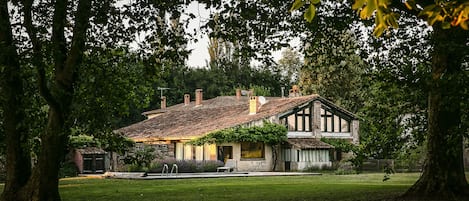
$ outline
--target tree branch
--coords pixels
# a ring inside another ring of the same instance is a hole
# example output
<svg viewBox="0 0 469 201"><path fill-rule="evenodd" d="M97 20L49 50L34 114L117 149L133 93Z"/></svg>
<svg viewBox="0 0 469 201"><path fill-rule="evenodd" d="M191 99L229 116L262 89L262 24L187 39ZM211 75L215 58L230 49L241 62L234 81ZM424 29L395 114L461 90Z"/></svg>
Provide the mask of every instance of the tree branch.
<svg viewBox="0 0 469 201"><path fill-rule="evenodd" d="M75 25L73 29L73 35L71 48L69 54L65 63L63 74L63 83L68 89L72 89L73 80L73 76L76 69L80 64L82 59L85 47L86 37L86 33L89 25L89 21L91 14L91 0L79 0L77 11L75 17Z"/></svg>
<svg viewBox="0 0 469 201"><path fill-rule="evenodd" d="M66 22L66 18L67 0L57 0L54 7L54 12L52 28L52 38L51 38L53 49L53 55L56 78L59 78L62 71L64 67L64 63L66 59L66 52L67 54L66 45L66 41L64 31L65 26Z"/></svg>
<svg viewBox="0 0 469 201"><path fill-rule="evenodd" d="M42 43L38 40L36 27L32 23L32 6L33 0L23 0L24 10L24 26L33 46L33 62L35 65L37 70L38 76L37 75L38 81L38 86L41 96L45 99L47 103L53 107L57 107L58 103L57 102L52 95L49 88L47 87L46 78L45 68L45 64L43 60L42 47Z"/></svg>

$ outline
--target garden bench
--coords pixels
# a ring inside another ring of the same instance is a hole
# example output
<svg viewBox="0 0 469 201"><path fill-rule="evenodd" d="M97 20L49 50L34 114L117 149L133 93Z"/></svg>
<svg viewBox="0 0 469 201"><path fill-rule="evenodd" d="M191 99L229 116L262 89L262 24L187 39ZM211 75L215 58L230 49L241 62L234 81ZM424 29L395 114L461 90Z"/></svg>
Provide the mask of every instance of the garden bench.
<svg viewBox="0 0 469 201"><path fill-rule="evenodd" d="M220 172L218 171L223 170L223 172L227 172L226 171L230 172L235 170L236 166L236 161L232 159L228 159L223 167L217 167L217 172Z"/></svg>

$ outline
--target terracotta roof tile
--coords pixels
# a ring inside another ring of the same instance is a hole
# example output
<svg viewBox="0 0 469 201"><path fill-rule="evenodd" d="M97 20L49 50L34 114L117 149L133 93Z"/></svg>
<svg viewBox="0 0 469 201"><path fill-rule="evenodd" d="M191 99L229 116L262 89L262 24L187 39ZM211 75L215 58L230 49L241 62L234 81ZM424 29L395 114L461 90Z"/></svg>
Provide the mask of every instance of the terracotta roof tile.
<svg viewBox="0 0 469 201"><path fill-rule="evenodd" d="M85 147L87 148L77 149L77 151L81 154L104 154L106 153L103 149L95 147Z"/></svg>
<svg viewBox="0 0 469 201"><path fill-rule="evenodd" d="M314 138L289 138L287 141L288 145L289 145L296 148L303 149L327 149L334 148L333 146Z"/></svg>
<svg viewBox="0 0 469 201"><path fill-rule="evenodd" d="M159 110L149 111L152 113L161 113L159 116L139 122L117 130L136 141L173 140L171 139L190 139L202 136L206 134L214 131L247 124L251 122L257 121L281 114L314 99L320 97L316 95L289 98L277 98L267 97L267 102L259 108L259 112L253 115L249 115L249 103L247 97L243 97L239 101L233 96L224 96L202 101L202 106L195 107L194 102L187 106L180 104L170 107L164 110Z"/></svg>

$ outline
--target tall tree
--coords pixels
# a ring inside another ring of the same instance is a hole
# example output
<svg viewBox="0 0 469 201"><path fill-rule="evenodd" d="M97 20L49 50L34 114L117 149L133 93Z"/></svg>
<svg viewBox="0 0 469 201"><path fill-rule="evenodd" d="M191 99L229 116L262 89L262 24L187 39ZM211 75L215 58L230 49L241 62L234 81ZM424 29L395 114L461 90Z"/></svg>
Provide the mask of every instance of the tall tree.
<svg viewBox="0 0 469 201"><path fill-rule="evenodd" d="M303 66L303 62L300 57L300 54L296 51L291 48L286 48L286 49L282 51L282 56L279 60L277 65L273 67L275 68L273 70L274 72L278 72L284 77L285 77L288 83L294 85L292 84L296 84L299 80L299 76L301 67Z"/></svg>
<svg viewBox="0 0 469 201"><path fill-rule="evenodd" d="M116 49L120 46L127 48L126 43L135 40L135 32L142 32L160 34L155 32L155 18L147 18L139 12L151 12L162 13L163 16L153 15L163 19L167 16L163 10L174 10L173 14L177 15L177 11L184 2L173 2L165 6L145 1L135 1L130 4L116 8L114 0L102 1L83 0L77 1L35 1L31 0L17 1L1 0L0 5L0 45L2 49L0 60L1 80L0 84L3 119L2 124L5 134L6 153L8 160L7 180L2 195L2 200L60 200L58 188L58 176L59 164L64 158L67 141L71 132L70 128L74 125L79 118L73 118L77 91L83 92L77 82L87 82L89 77L81 77L92 69L82 70L84 55L93 55L98 51ZM30 148L28 142L33 135L25 126L29 123L25 116L26 111L38 109L27 105L24 97L27 93L23 84L27 78L22 68L36 68L35 78L39 92L46 103L47 117L47 122L40 135L36 162L31 170ZM127 21L134 22L127 25L123 23L125 16ZM148 43L156 41L149 37Z"/></svg>
<svg viewBox="0 0 469 201"><path fill-rule="evenodd" d="M301 69L300 80L300 85L305 94L316 93L334 101L351 111L356 112L362 106L364 89L363 84L367 78L363 76L368 67L359 54L360 50L358 47L357 39L351 31L345 30L341 31L333 28L328 28L316 35L317 39L312 41L306 51L305 60L305 66Z"/></svg>
<svg viewBox="0 0 469 201"><path fill-rule="evenodd" d="M426 159L421 177L403 196L404 199L429 200L469 200L469 186L465 177L463 162L463 135L468 131L462 121L461 105L468 101L468 97L461 89L467 81L467 70L463 64L468 54L468 44L469 32L462 29L468 29L469 2L463 1L447 1L443 0L429 1L410 0L406 1L380 0L356 0L353 8L359 10L360 17L364 19L374 17L375 21L374 35L379 36L391 27L397 28L398 11L407 12L414 18L418 18L426 20L432 28L431 40L432 44L431 63L431 75L428 81L428 126ZM307 5L304 15L305 19L309 21L313 19L318 0ZM295 0L291 10L302 8L304 4L302 0ZM446 151L441 151L442 147Z"/></svg>
<svg viewBox="0 0 469 201"><path fill-rule="evenodd" d="M21 148L28 136L23 120L25 115L25 110L22 105L23 99L23 84L21 77L20 60L16 48L11 27L11 23L9 15L8 1L0 1L0 47L2 50L0 54L0 89L3 94L0 99L3 113L2 125L5 135L6 146L7 160L6 169L7 173L5 186L2 196L3 200L15 200L19 195L18 189L19 189L27 184L31 171L29 150Z"/></svg>

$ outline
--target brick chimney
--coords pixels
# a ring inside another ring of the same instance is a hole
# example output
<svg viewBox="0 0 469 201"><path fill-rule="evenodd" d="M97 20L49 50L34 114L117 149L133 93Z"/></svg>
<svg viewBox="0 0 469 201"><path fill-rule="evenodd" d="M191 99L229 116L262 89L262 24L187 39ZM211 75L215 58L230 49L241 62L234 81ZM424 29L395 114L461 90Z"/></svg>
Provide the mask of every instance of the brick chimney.
<svg viewBox="0 0 469 201"><path fill-rule="evenodd" d="M195 105L198 106L202 105L203 95L203 90L201 89L196 89L195 94Z"/></svg>
<svg viewBox="0 0 469 201"><path fill-rule="evenodd" d="M161 98L161 109L166 109L166 98L167 97L163 96Z"/></svg>
<svg viewBox="0 0 469 201"><path fill-rule="evenodd" d="M186 106L190 104L190 94L184 94L184 106Z"/></svg>
<svg viewBox="0 0 469 201"><path fill-rule="evenodd" d="M297 85L293 85L292 87L293 88L289 90L289 97L297 97L301 96L301 94L298 86Z"/></svg>
<svg viewBox="0 0 469 201"><path fill-rule="evenodd" d="M249 115L253 115L257 113L259 109L260 104L259 102L259 98L256 96L251 96L249 102Z"/></svg>
<svg viewBox="0 0 469 201"><path fill-rule="evenodd" d="M236 89L236 99L239 101L241 97L241 89Z"/></svg>

